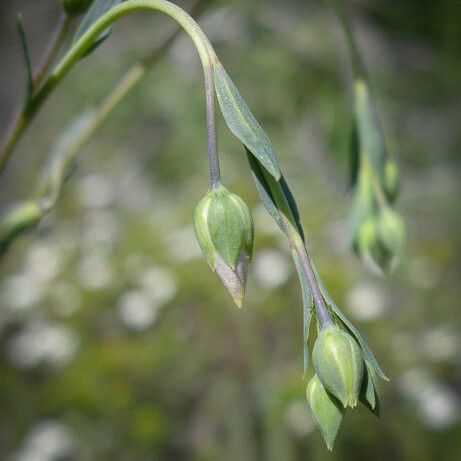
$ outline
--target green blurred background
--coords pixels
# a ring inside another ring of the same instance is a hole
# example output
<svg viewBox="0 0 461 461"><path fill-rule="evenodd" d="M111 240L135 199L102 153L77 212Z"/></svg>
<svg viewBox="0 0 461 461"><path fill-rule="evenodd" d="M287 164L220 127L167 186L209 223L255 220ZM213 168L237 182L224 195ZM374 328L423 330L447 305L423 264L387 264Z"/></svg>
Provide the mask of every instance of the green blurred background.
<svg viewBox="0 0 461 461"><path fill-rule="evenodd" d="M409 236L399 269L389 278L375 278L347 249L347 221L351 198L347 182L347 151L351 121L351 75L343 35L333 14L322 1L285 0L215 1L200 21L227 69L273 141L299 204L313 255L333 295L371 343L392 382L382 385L382 415L379 421L362 408L346 415L333 453L328 453L308 413L302 376L301 297L286 242L259 204L242 149L219 119L219 136L224 182L251 205L256 223L256 244L245 309L237 311L201 256L191 228L192 209L208 188L203 84L199 61L189 40L183 34L159 65L119 107L87 147L55 210L37 230L16 242L0 264L0 459L9 461L104 460L282 461L313 460L460 460L461 447L460 235L461 5L460 1L358 0L346 2L370 73L389 146L402 169L403 185L399 208L406 218ZM20 145L0 184L0 206L31 196L37 176L57 136L78 114L104 97L130 65L145 54L172 22L160 15L140 14L121 21L111 38L94 54L81 62L46 104ZM3 0L0 5L0 126L5 128L20 94L23 79L20 50L14 27L16 13L21 11L36 61L59 14L58 0Z"/></svg>

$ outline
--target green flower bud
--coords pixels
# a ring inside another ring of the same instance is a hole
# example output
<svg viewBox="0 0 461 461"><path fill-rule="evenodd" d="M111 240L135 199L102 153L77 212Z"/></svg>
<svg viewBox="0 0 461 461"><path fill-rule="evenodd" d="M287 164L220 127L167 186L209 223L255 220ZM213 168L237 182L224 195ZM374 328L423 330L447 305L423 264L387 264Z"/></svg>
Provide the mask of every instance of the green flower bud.
<svg viewBox="0 0 461 461"><path fill-rule="evenodd" d="M32 201L25 201L13 205L5 210L0 217L0 254L2 254L7 248L10 243L21 233L34 227L39 223L43 216L43 212L38 202Z"/></svg>
<svg viewBox="0 0 461 461"><path fill-rule="evenodd" d="M382 275L383 271L387 271L391 265L393 258L393 254L383 244L381 240L378 225L378 221L376 217L372 216L365 220L359 228L354 244L354 249L373 272Z"/></svg>
<svg viewBox="0 0 461 461"><path fill-rule="evenodd" d="M228 190L222 185L210 189L202 200L197 204L194 214L194 228L196 236L204 254L211 268L218 276L232 297L237 307L242 307L245 292L249 262L252 256L254 230L252 217L249 209L242 199Z"/></svg>
<svg viewBox="0 0 461 461"><path fill-rule="evenodd" d="M392 160L387 160L384 171L384 189L387 197L390 202L393 203L398 195L399 189L399 172L398 167L396 162Z"/></svg>
<svg viewBox="0 0 461 461"><path fill-rule="evenodd" d="M398 257L402 247L405 235L405 227L402 219L398 213L394 211L391 207L385 206L380 211L378 218L378 234L383 246L392 254L394 258Z"/></svg>
<svg viewBox="0 0 461 461"><path fill-rule="evenodd" d="M343 418L344 413L344 409L339 401L325 389L317 375L315 375L309 382L306 389L306 396L314 421L320 430L327 446L328 450L332 450L335 439Z"/></svg>
<svg viewBox="0 0 461 461"><path fill-rule="evenodd" d="M93 0L61 0L62 7L68 16L76 16L81 14L86 11L89 7Z"/></svg>
<svg viewBox="0 0 461 461"><path fill-rule="evenodd" d="M322 329L314 345L313 352L313 366L320 380L325 388L342 403L344 407L355 407L358 399L362 383L363 375L363 360L361 351L355 340L346 332L336 326L330 326Z"/></svg>

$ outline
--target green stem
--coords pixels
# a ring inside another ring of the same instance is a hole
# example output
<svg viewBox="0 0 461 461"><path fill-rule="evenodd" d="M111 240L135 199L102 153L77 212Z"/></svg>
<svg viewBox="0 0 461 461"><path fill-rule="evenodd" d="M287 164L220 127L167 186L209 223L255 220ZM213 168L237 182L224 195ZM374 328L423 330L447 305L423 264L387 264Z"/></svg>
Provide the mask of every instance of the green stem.
<svg viewBox="0 0 461 461"><path fill-rule="evenodd" d="M388 205L388 201L383 190L380 179L372 165L365 151L360 152L360 161L361 169L360 174L362 178L365 178L365 181L370 181L373 189L375 193L375 196L380 206L384 207Z"/></svg>
<svg viewBox="0 0 461 461"><path fill-rule="evenodd" d="M193 18L177 5L165 0L129 0L110 10L96 21L63 58L46 80L43 85L34 96L25 113L21 114L13 124L4 144L0 150L0 174L4 169L15 146L30 123L49 95L70 71L73 67L97 39L101 33L119 19L134 12L145 11L160 11L170 16L182 27L191 38L198 52L204 71L209 67L214 65L218 60L214 51L207 37Z"/></svg>
<svg viewBox="0 0 461 461"><path fill-rule="evenodd" d="M335 12L338 19L343 29L347 41L353 72L356 78L362 78L366 80L366 69L361 57L349 20L347 16L341 0L326 0Z"/></svg>
<svg viewBox="0 0 461 461"><path fill-rule="evenodd" d="M106 98L90 113L83 129L79 132L78 137L68 145L65 153L66 159L57 168L46 171L43 176L44 178L38 186L36 193L37 199L32 201L37 203L41 210L40 221L49 213L59 198L64 181L69 172L66 166L74 163L75 158L118 105L141 81L158 62L178 36L181 29L176 27L173 31L169 31L153 49L143 58L139 62L132 65ZM197 16L203 13L208 0L196 0L191 9L191 15ZM20 236L22 232L12 232L8 244ZM1 249L6 250L5 241L0 241L0 258L2 254ZM27 205L22 208L28 210Z"/></svg>
<svg viewBox="0 0 461 461"><path fill-rule="evenodd" d="M33 82L34 88L37 88L43 81L60 49L67 37L73 23L73 19L63 13L59 18L55 29L46 48L38 66L34 71L33 76Z"/></svg>
<svg viewBox="0 0 461 461"><path fill-rule="evenodd" d="M331 315L323 297L308 253L304 242L299 234L294 230L288 233L288 238L291 246L298 256L300 264L300 268L304 276L308 283L312 295L316 310L317 316L322 328L326 328L334 323Z"/></svg>
<svg viewBox="0 0 461 461"><path fill-rule="evenodd" d="M314 302L318 319L324 328L334 323L331 316L322 294L303 238L301 234L302 232L293 213L286 194L281 185L281 181L285 181L283 177L278 181L273 178L263 167L261 172L267 186L274 202L279 212L282 230L287 237L291 248L298 256L301 270L309 286Z"/></svg>
<svg viewBox="0 0 461 461"><path fill-rule="evenodd" d="M207 125L208 139L208 156L210 172L210 184L211 188L218 187L221 183L221 179L218 153L217 146L216 126L215 107L215 99L214 82L213 69L212 65L208 64L204 67L205 82L206 104Z"/></svg>
<svg viewBox="0 0 461 461"><path fill-rule="evenodd" d="M72 163L76 156L87 143L113 110L127 94L140 80L145 74L146 67L141 64L137 64L132 66L107 97L101 103L86 127L79 136L77 140L70 146L66 154L68 164ZM56 183L52 186L51 190L46 192L43 202L43 207L48 211L53 207L59 196L66 172L62 172Z"/></svg>
<svg viewBox="0 0 461 461"><path fill-rule="evenodd" d="M37 88L43 81L63 43L68 35L73 20L62 14L59 19L55 30L44 52L39 64L33 73L33 89ZM15 147L26 127L27 123L27 119L21 108L18 108L15 114L4 138L0 146L0 173L4 169Z"/></svg>

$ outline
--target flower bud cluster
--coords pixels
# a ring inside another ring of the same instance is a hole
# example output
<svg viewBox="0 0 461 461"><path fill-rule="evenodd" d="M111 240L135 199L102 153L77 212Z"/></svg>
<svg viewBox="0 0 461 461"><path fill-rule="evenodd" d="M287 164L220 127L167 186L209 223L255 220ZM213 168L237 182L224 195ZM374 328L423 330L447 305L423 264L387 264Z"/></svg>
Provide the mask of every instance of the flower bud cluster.
<svg viewBox="0 0 461 461"><path fill-rule="evenodd" d="M373 106L368 84L363 79L358 79L355 84L355 105L356 147L355 154L358 160L358 170L355 201L351 222L352 235L351 242L354 250L371 268L380 273L390 270L397 264L405 234L403 221L393 207L399 191L399 175L397 163L389 157L386 150L385 141L376 112Z"/></svg>
<svg viewBox="0 0 461 461"><path fill-rule="evenodd" d="M321 330L314 345L312 358L315 374L308 384L306 392L307 400L314 419L322 434L329 450L331 450L345 411L347 407L354 408L357 404L363 384L365 366L361 350L355 339L346 331L335 325L328 325Z"/></svg>
<svg viewBox="0 0 461 461"><path fill-rule="evenodd" d="M218 276L231 296L237 307L242 307L244 298L247 279L248 266L252 256L254 232L252 216L248 207L240 197L232 193L222 185L211 188L197 205L194 214L194 228L196 236L206 259L212 269Z"/></svg>
<svg viewBox="0 0 461 461"><path fill-rule="evenodd" d="M405 235L405 229L403 221L399 214L394 208L392 204L397 194L398 175L396 163L391 160L386 160L384 181L380 181L379 177L374 172L370 164L363 160L359 176L351 223L352 231L352 245L355 252L368 264L379 272L388 271L395 267L398 261Z"/></svg>

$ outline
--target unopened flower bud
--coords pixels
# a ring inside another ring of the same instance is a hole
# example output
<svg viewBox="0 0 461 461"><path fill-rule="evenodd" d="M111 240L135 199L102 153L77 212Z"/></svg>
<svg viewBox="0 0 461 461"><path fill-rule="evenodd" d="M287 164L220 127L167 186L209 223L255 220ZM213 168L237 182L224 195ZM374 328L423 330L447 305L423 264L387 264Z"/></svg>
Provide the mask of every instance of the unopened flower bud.
<svg viewBox="0 0 461 461"><path fill-rule="evenodd" d="M62 7L68 16L76 16L81 14L87 10L93 0L61 0Z"/></svg>
<svg viewBox="0 0 461 461"><path fill-rule="evenodd" d="M375 216L371 216L364 221L359 228L354 243L354 248L356 252L374 273L381 274L390 267L393 259L393 255L383 244L381 240L378 224L378 220Z"/></svg>
<svg viewBox="0 0 461 461"><path fill-rule="evenodd" d="M336 326L330 326L321 330L313 348L313 364L315 371L325 388L337 398L342 403L344 407L355 407L359 396L363 377L363 358L359 347L354 339L346 332Z"/></svg>
<svg viewBox="0 0 461 461"><path fill-rule="evenodd" d="M210 189L202 200L197 204L194 214L194 228L196 236L203 252L211 268L218 276L232 297L237 307L242 307L245 292L249 262L252 256L253 242L253 222L249 208L240 197L232 193L224 186L220 185Z"/></svg>
<svg viewBox="0 0 461 461"><path fill-rule="evenodd" d="M385 205L380 211L378 217L378 233L383 246L391 253L394 258L398 257L402 247L405 234L405 229L403 221L399 214L390 207Z"/></svg>
<svg viewBox="0 0 461 461"><path fill-rule="evenodd" d="M323 437L326 443L328 450L332 450L335 439L343 418L344 413L344 409L339 401L330 393L326 389L316 374L309 382L306 389L306 396L314 421L320 430Z"/></svg>
<svg viewBox="0 0 461 461"><path fill-rule="evenodd" d="M21 233L34 227L39 223L43 215L42 209L38 203L32 200L15 204L5 210L0 217L0 254L3 253L14 238Z"/></svg>
<svg viewBox="0 0 461 461"><path fill-rule="evenodd" d="M384 189L387 197L390 202L393 203L398 195L399 187L399 173L397 163L393 160L387 160L385 165L384 172Z"/></svg>

